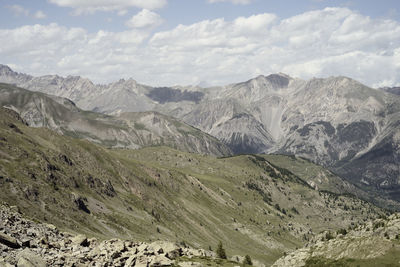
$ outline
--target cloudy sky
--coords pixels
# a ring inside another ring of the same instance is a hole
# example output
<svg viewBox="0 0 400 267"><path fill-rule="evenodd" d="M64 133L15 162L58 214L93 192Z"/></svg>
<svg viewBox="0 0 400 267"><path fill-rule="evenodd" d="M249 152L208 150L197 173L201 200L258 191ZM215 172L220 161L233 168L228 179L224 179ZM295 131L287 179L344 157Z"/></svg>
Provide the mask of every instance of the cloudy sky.
<svg viewBox="0 0 400 267"><path fill-rule="evenodd" d="M247 80L258 75L281 72L304 79L342 75L348 76L374 87L400 85L400 1L394 0L205 0L0 0L0 63L8 65L17 71L37 75L52 74L85 76L98 83L104 83L131 77L141 83L152 85L220 85Z"/></svg>

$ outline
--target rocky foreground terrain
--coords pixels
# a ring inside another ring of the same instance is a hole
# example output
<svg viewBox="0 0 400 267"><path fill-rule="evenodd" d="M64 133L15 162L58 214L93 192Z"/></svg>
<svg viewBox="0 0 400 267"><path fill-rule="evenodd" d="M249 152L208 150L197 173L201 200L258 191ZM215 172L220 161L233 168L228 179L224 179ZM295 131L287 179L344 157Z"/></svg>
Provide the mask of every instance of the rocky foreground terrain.
<svg viewBox="0 0 400 267"><path fill-rule="evenodd" d="M400 214L392 214L391 216L374 220L358 226L351 230L342 229L336 232L324 232L316 236L301 249L299 249L278 260L273 266L364 266L400 266Z"/></svg>
<svg viewBox="0 0 400 267"><path fill-rule="evenodd" d="M76 235L58 230L54 225L38 223L25 218L18 212L18 208L2 203L0 207L0 267L17 266L31 267L52 266L168 266L203 266L197 259L201 258L211 264L215 260L223 265L233 265L234 261L217 260L215 252L190 248L184 244L180 244L164 241L155 241L151 243L137 242L130 240L113 239L102 241L92 238L88 238L83 234ZM235 256L231 259L239 261L244 258L240 256ZM263 266L256 261L254 265Z"/></svg>
<svg viewBox="0 0 400 267"><path fill-rule="evenodd" d="M202 249L193 249L184 244L179 244L166 241L156 241L149 243L118 239L104 240L99 240L80 234L76 235L58 230L54 225L40 223L24 218L17 207L2 203L0 207L0 267L22 266L27 267L56 266L178 266L186 267L193 266L235 266L242 263L244 257L236 255L231 257L230 261L218 259L215 252ZM377 219L355 227L349 230L341 229L336 232L325 231L311 239L304 248L298 249L277 260L272 266L278 267L285 266L400 266L400 214L394 214L386 218ZM253 261L253 266L266 266L257 261Z"/></svg>

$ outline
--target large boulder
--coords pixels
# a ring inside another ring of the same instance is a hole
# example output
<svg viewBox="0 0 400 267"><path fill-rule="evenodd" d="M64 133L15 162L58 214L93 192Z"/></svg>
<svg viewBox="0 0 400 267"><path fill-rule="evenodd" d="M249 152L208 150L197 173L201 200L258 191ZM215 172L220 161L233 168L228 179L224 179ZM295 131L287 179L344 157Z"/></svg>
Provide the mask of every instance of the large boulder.
<svg viewBox="0 0 400 267"><path fill-rule="evenodd" d="M156 241L152 243L148 246L157 254L165 254L166 257L170 259L174 259L182 255L182 248L180 247L176 244L172 242L164 241Z"/></svg>
<svg viewBox="0 0 400 267"><path fill-rule="evenodd" d="M20 248L20 246L16 239L6 234L0 232L0 243L1 243L9 247L17 249L18 248Z"/></svg>
<svg viewBox="0 0 400 267"><path fill-rule="evenodd" d="M149 265L152 267L159 267L166 266L170 266L175 262L171 260L170 259L163 255L156 255L151 261Z"/></svg>
<svg viewBox="0 0 400 267"><path fill-rule="evenodd" d="M17 255L17 267L46 267L46 263L40 256L36 254L32 251L31 250L26 248Z"/></svg>
<svg viewBox="0 0 400 267"><path fill-rule="evenodd" d="M70 239L73 244L86 247L89 246L89 243L86 236L81 234L80 234L76 236L75 236Z"/></svg>
<svg viewBox="0 0 400 267"><path fill-rule="evenodd" d="M135 265L136 260L137 256L135 255L131 255L126 261L124 267L134 267Z"/></svg>
<svg viewBox="0 0 400 267"><path fill-rule="evenodd" d="M14 265L9 264L11 263L6 262L4 258L2 257L0 257L0 267L14 267Z"/></svg>

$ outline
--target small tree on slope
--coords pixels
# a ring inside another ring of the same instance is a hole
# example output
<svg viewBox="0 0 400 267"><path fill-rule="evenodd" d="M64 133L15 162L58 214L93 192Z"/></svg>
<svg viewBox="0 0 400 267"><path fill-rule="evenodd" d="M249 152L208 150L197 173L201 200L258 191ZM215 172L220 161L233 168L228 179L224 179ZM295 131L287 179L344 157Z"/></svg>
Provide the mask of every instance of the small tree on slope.
<svg viewBox="0 0 400 267"><path fill-rule="evenodd" d="M243 265L252 265L252 261L250 256L248 255L246 255L243 261Z"/></svg>
<svg viewBox="0 0 400 267"><path fill-rule="evenodd" d="M218 246L216 252L218 257L222 259L227 259L226 253L224 248L223 247L221 240L218 244Z"/></svg>

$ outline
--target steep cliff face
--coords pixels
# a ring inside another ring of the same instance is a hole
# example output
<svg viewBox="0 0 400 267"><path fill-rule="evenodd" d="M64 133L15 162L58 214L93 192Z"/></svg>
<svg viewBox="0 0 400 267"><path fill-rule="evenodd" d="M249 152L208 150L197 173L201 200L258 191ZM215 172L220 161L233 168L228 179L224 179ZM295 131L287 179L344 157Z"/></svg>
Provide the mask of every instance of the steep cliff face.
<svg viewBox="0 0 400 267"><path fill-rule="evenodd" d="M274 144L273 138L269 132L262 123L244 109L236 100L232 99L225 101L221 99L205 102L197 106L190 112L184 115L182 119L188 124L193 125L214 136L231 148L234 153L258 153L266 150Z"/></svg>

